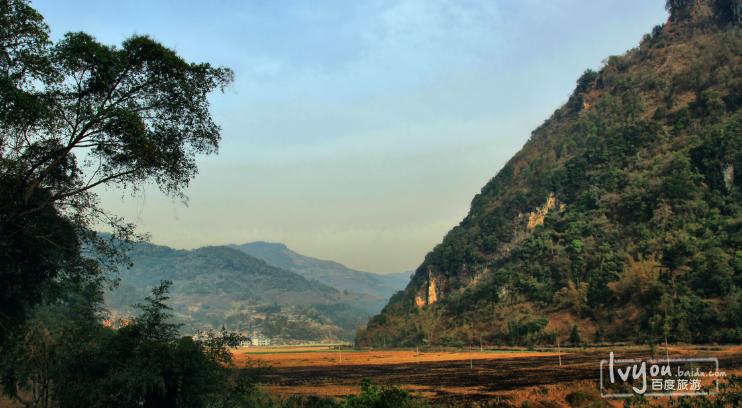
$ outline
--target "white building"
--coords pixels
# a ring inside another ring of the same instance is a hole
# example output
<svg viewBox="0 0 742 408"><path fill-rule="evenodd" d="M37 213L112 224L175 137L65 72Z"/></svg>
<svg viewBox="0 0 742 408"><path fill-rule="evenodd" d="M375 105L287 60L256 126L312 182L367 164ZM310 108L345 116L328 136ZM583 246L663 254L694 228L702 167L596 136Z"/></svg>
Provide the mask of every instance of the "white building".
<svg viewBox="0 0 742 408"><path fill-rule="evenodd" d="M268 338L260 336L261 337L253 337L251 338L252 342L252 346L260 347L261 346L270 346L272 341Z"/></svg>

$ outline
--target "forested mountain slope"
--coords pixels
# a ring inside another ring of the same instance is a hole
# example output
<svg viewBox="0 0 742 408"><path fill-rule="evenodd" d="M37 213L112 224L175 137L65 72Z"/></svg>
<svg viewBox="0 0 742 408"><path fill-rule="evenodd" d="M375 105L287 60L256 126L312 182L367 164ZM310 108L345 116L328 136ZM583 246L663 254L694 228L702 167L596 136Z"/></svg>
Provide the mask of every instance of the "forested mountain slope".
<svg viewBox="0 0 742 408"><path fill-rule="evenodd" d="M172 292L190 295L210 295L215 293L228 295L232 300L287 301L290 296L292 302L325 303L334 302L339 294L337 290L315 281L311 281L294 273L268 264L264 261L227 247L204 247L190 251L173 249L168 247L139 242L129 253L134 265L131 269L121 271L121 278L140 287L152 287L164 279L175 281Z"/></svg>
<svg viewBox="0 0 742 408"><path fill-rule="evenodd" d="M382 298L359 293L345 293L314 280L307 279L295 273L268 264L264 261L232 248L221 246L205 247L192 250L179 250L147 243L136 243L128 253L133 264L132 268L120 270L121 284L118 289L106 294L107 305L118 315L137 314L129 305L142 302L152 287L164 280L172 280L170 306L179 320L186 323L184 334L207 323L215 327L226 324L230 330L261 330L265 333L291 339L305 340L350 339L358 326L364 324L370 315L381 308ZM293 322L279 315L292 315Z"/></svg>
<svg viewBox="0 0 742 408"><path fill-rule="evenodd" d="M669 1L670 20L644 37L639 46L622 55L609 57L599 71L585 70L569 100L532 133L530 140L472 200L470 213L428 254L403 294L395 295L381 314L374 317L356 337L360 344L386 344L464 343L511 344L555 343L558 338L572 343L614 341L654 342L665 337L672 342L742 342L742 119L742 37L739 1Z"/></svg>

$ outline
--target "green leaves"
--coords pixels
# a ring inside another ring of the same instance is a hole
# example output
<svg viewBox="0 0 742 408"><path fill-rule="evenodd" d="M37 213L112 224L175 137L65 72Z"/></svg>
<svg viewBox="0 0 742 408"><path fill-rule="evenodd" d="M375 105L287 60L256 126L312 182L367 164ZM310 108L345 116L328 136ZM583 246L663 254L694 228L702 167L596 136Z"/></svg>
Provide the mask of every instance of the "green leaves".
<svg viewBox="0 0 742 408"><path fill-rule="evenodd" d="M198 341L189 336L177 337L177 326L167 323L169 306L165 305L168 281L154 288L146 304L140 306L143 314L132 320L119 322L117 330L99 325L94 316L87 312L89 305L99 303L95 296L81 297L35 309L33 317L14 335L18 337L0 355L0 373L4 392L11 395L24 390L34 389L35 406L84 407L197 407L230 406L227 401L238 400L256 391L255 387L270 370L266 365L251 365L237 377L230 348L246 338L223 330L217 335L211 332Z"/></svg>
<svg viewBox="0 0 742 408"><path fill-rule="evenodd" d="M108 227L119 242L127 243L140 238L134 234L134 226L99 207L94 188L102 186L139 188L151 182L166 194L186 200L184 189L197 172L195 155L217 152L220 128L212 121L207 94L216 89L224 90L233 80L232 70L187 62L174 52L146 36L132 36L119 47L101 44L91 35L79 32L66 34L57 44L52 44L43 17L24 0L0 0L0 176L0 285L6 296L1 302L4 313L0 318L0 335L7 328L19 324L27 310L37 303L41 293L52 290L62 274L83 282L116 270L111 264L127 260L119 245L99 238L91 231ZM58 226L57 231L49 232L48 225ZM6 317L12 315L16 321L12 324Z"/></svg>
<svg viewBox="0 0 742 408"><path fill-rule="evenodd" d="M409 392L390 383L380 386L373 384L373 379L367 378L363 378L361 385L361 394L348 396L340 403L339 407L344 408L400 408L424 406L424 402L419 402L414 400Z"/></svg>
<svg viewBox="0 0 742 408"><path fill-rule="evenodd" d="M168 294L172 281L161 281L159 285L154 287L152 291L152 295L148 296L145 304L138 304L133 307L142 310L142 315L136 318L135 322L143 328L144 337L148 340L157 342L168 341L174 341L178 334L178 329L184 324L171 324L166 321L173 316L169 311L173 310L164 303L169 299Z"/></svg>

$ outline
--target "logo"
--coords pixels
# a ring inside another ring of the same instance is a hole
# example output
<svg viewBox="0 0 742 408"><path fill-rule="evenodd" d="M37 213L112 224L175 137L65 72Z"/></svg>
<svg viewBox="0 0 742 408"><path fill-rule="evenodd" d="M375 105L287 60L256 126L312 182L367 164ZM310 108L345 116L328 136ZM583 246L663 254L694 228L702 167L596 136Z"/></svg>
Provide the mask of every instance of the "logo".
<svg viewBox="0 0 742 408"><path fill-rule="evenodd" d="M725 372L719 370L718 358L686 358L638 360L634 359L614 359L614 355L611 351L609 360L602 360L600 364L600 385L601 395L605 398L628 398L638 394L648 397L714 395L713 388L718 392L719 388L719 378L726 376Z"/></svg>

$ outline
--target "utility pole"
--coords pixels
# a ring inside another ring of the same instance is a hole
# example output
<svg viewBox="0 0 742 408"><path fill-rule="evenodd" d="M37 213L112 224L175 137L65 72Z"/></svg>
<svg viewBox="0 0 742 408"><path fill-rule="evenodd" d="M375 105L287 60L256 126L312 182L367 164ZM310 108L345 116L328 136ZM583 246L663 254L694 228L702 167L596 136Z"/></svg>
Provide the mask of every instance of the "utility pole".
<svg viewBox="0 0 742 408"><path fill-rule="evenodd" d="M480 343L480 352L481 354L483 350L482 349L482 344L481 333L479 337Z"/></svg>
<svg viewBox="0 0 742 408"><path fill-rule="evenodd" d="M419 365L419 346L416 346L416 352L417 362Z"/></svg>
<svg viewBox="0 0 742 408"><path fill-rule="evenodd" d="M665 336L666 354L667 361L668 365L668 369L670 366L669 357L669 353L668 349L669 343L668 345L666 334Z"/></svg>
<svg viewBox="0 0 742 408"><path fill-rule="evenodd" d="M471 350L471 346L469 347L470 357L470 369L473 369L472 355Z"/></svg>
<svg viewBox="0 0 742 408"><path fill-rule="evenodd" d="M557 338L558 349L559 361L559 365L562 366L561 359L561 355L559 342L559 338Z"/></svg>

